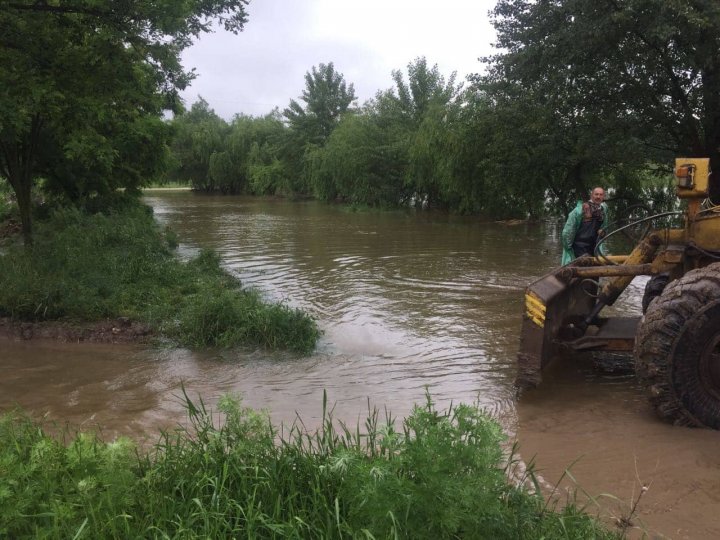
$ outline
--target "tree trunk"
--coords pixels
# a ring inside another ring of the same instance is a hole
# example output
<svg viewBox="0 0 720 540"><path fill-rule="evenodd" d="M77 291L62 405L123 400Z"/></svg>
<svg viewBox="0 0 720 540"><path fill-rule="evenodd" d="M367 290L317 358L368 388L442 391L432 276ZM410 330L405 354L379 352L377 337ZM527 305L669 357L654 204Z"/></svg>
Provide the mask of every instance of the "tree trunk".
<svg viewBox="0 0 720 540"><path fill-rule="evenodd" d="M709 197L713 203L720 204L720 65L713 63L704 69L702 76L703 84L703 95L704 117L703 127L704 135L704 142L703 155L710 158L710 168L713 173L710 177L709 190ZM710 43L716 44L715 40Z"/></svg>
<svg viewBox="0 0 720 540"><path fill-rule="evenodd" d="M32 120L29 132L25 137L8 137L4 140L0 140L0 173L6 176L16 196L21 221L23 238L26 246L30 246L32 242L32 186L34 178L34 166L42 123L40 115L35 115Z"/></svg>
<svg viewBox="0 0 720 540"><path fill-rule="evenodd" d="M584 177L583 173L584 165L584 161L578 161L571 164L566 172L567 176L568 184L575 193L575 201L569 201L571 211L574 207L577 200L581 200L585 201L588 197L587 188L584 182Z"/></svg>

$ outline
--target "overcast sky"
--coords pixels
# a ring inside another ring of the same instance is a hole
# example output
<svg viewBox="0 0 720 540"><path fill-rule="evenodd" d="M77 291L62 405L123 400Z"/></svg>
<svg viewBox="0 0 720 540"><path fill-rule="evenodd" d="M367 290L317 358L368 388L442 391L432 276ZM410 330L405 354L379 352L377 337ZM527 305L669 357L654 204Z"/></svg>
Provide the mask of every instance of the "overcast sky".
<svg viewBox="0 0 720 540"><path fill-rule="evenodd" d="M236 35L221 30L204 36L183 54L183 66L196 69L198 76L182 95L188 107L201 95L219 115L228 120L235 114L264 115L276 107L285 108L291 99L298 99L305 85L304 74L319 64L332 62L348 83L354 83L358 104L373 97L377 91L393 87L391 72L394 68L406 71L406 65L419 56L425 56L430 66L436 63L446 79L455 70L461 82L467 74L481 71L479 57L491 54L495 35L487 17L496 0L447 0L442 3L426 0L251 0L248 7L249 19L244 31Z"/></svg>

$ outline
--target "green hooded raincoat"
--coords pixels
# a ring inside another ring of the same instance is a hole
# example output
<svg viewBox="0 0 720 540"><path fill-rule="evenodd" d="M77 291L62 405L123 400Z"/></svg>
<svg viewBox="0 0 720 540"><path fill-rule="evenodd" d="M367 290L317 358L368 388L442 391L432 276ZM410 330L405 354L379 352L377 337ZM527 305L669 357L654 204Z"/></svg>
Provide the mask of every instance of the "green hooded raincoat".
<svg viewBox="0 0 720 540"><path fill-rule="evenodd" d="M575 257L572 247L572 244L579 229L582 223L582 209L583 201L578 201L577 205L570 213L561 234L561 240L563 249L561 265L565 265L572 261ZM601 225L601 229L606 230L608 222L608 209L607 204L603 202L601 206L603 210L604 219ZM607 255L606 243L601 243L599 250L600 254Z"/></svg>

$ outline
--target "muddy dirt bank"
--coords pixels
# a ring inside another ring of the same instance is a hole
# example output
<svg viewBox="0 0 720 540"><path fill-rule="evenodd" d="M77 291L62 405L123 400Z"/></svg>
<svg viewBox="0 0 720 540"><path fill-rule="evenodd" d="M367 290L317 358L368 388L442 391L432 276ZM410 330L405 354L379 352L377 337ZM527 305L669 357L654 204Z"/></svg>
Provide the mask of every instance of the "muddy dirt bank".
<svg viewBox="0 0 720 540"><path fill-rule="evenodd" d="M145 343L151 340L155 335L148 325L125 318L110 319L89 323L82 323L62 321L25 322L13 320L7 317L0 317L0 339L24 340L39 339L54 340L70 343L86 342L93 343Z"/></svg>

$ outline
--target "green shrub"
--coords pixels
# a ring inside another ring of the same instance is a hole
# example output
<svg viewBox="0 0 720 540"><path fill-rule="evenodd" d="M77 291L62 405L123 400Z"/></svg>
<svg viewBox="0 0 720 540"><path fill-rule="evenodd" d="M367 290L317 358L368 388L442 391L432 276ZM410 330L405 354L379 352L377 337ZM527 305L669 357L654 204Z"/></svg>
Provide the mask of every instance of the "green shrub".
<svg viewBox="0 0 720 540"><path fill-rule="evenodd" d="M173 254L172 247L178 243L173 234L158 227L147 207L118 204L115 211L90 215L77 209L55 210L48 221L37 223L34 245L29 249L12 245L0 258L0 314L27 321L52 320L63 318L78 321L91 321L122 316L149 323L158 331L176 339L185 345L218 346L229 347L242 344L284 348L304 353L313 350L319 333L315 322L305 314L282 305L264 303L256 292L241 290L240 283L221 268L219 257L211 251L203 251L190 263L182 263Z"/></svg>
<svg viewBox="0 0 720 540"><path fill-rule="evenodd" d="M11 216L11 212L12 208L11 204L9 203L2 193L0 193L0 223L1 223Z"/></svg>

